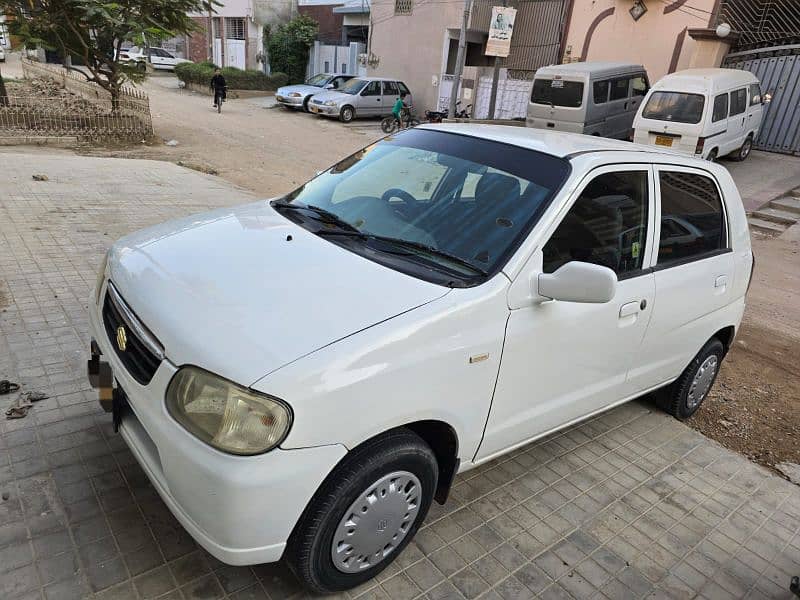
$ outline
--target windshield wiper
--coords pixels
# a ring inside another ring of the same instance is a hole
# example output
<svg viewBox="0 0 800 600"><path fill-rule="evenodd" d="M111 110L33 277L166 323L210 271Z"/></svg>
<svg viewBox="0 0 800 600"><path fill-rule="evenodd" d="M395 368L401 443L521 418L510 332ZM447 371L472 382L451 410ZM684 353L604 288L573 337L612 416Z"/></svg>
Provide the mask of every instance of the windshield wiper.
<svg viewBox="0 0 800 600"><path fill-rule="evenodd" d="M296 204L280 200L272 202L272 207L284 208L288 210L293 210L297 211L302 210L314 213L318 218L315 220L337 226L343 231L359 233L361 232L351 224L332 212L316 206Z"/></svg>
<svg viewBox="0 0 800 600"><path fill-rule="evenodd" d="M315 232L317 235L328 236L341 236L354 237L366 240L372 240L386 243L404 248L416 250L435 256L440 257L464 267L480 275L484 276L489 275L487 271L477 266L462 258L424 243L385 236L367 233L357 230L353 231L349 230L345 231L341 230L322 230Z"/></svg>

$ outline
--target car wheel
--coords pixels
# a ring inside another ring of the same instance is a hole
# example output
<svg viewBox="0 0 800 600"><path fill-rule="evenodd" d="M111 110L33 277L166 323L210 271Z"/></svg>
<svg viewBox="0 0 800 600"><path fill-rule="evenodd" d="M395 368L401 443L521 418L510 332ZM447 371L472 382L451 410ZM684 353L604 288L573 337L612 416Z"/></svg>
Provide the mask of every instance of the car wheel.
<svg viewBox="0 0 800 600"><path fill-rule="evenodd" d="M310 110L308 105L311 98L311 96L309 96L304 99L302 106L303 111L309 114Z"/></svg>
<svg viewBox="0 0 800 600"><path fill-rule="evenodd" d="M745 140L742 145L732 156L735 161L743 161L750 155L752 148L753 141L752 136L748 136Z"/></svg>
<svg viewBox="0 0 800 600"><path fill-rule="evenodd" d="M363 444L348 455L325 480L303 513L290 538L285 555L289 566L307 588L318 593L332 593L352 588L370 579L385 569L411 540L427 514L438 480L438 467L433 450L418 436L407 429L398 429Z"/></svg>
<svg viewBox="0 0 800 600"><path fill-rule="evenodd" d="M352 121L355 117L355 113L354 109L350 106L346 106L341 109L340 114L340 120L344 123L348 123Z"/></svg>
<svg viewBox="0 0 800 600"><path fill-rule="evenodd" d="M716 162L718 158L718 151L715 147L715 149L711 150L707 156L706 159L710 162Z"/></svg>
<svg viewBox="0 0 800 600"><path fill-rule="evenodd" d="M698 410L716 380L725 352L723 344L716 338L712 338L698 353L676 381L660 392L659 403L665 411L681 420L688 418Z"/></svg>

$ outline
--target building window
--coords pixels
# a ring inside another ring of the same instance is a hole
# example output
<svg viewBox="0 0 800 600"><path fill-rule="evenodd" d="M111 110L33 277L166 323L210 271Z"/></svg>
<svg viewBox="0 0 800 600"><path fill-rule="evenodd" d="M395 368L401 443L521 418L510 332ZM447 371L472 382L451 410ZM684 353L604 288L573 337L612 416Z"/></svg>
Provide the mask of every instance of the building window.
<svg viewBox="0 0 800 600"><path fill-rule="evenodd" d="M395 15L408 15L412 14L413 10L413 0L395 0Z"/></svg>
<svg viewBox="0 0 800 600"><path fill-rule="evenodd" d="M226 39L245 40L245 18L225 18L225 23L226 31L225 29Z"/></svg>

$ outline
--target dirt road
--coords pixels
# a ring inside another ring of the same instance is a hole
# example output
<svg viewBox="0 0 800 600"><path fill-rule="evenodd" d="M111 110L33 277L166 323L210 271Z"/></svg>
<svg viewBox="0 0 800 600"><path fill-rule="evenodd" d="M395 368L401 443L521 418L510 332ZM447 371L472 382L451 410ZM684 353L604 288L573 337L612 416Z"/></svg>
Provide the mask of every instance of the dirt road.
<svg viewBox="0 0 800 600"><path fill-rule="evenodd" d="M90 154L134 158L150 158L179 162L215 174L267 197L286 193L324 168L380 136L375 122L367 122L365 126L345 126L337 121L279 108L265 108L263 99L239 99L226 102L221 115L213 109L211 97L179 89L175 77L158 73L144 84L144 89L149 93L156 138L155 144L120 150L94 150ZM171 148L162 142L176 140L179 144Z"/></svg>

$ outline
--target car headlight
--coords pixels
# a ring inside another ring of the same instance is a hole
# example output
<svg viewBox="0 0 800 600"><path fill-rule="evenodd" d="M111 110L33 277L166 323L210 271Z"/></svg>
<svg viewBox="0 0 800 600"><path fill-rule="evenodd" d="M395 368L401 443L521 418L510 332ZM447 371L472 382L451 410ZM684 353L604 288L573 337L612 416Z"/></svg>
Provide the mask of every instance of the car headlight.
<svg viewBox="0 0 800 600"><path fill-rule="evenodd" d="M329 101L325 101L324 104L326 106L336 106L336 101L332 100L327 100Z"/></svg>
<svg viewBox="0 0 800 600"><path fill-rule="evenodd" d="M281 400L245 388L196 367L183 367L173 376L166 393L166 405L170 414L192 434L215 448L232 454L249 455L267 452L282 442L290 429L292 417L289 407Z"/></svg>
<svg viewBox="0 0 800 600"><path fill-rule="evenodd" d="M96 304L100 305L100 296L103 284L105 280L105 276L107 268L109 251L108 253L107 251L102 260L97 274L97 278L95 292L95 296Z"/></svg>
<svg viewBox="0 0 800 600"><path fill-rule="evenodd" d="M301 94L297 92L293 92L287 95L290 97L296 98L301 97Z"/></svg>

